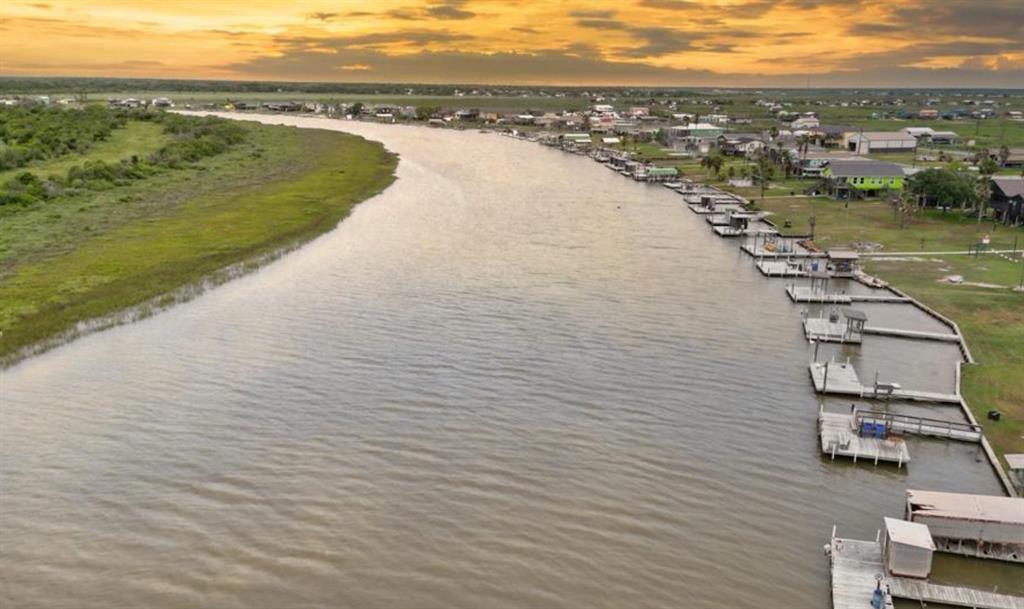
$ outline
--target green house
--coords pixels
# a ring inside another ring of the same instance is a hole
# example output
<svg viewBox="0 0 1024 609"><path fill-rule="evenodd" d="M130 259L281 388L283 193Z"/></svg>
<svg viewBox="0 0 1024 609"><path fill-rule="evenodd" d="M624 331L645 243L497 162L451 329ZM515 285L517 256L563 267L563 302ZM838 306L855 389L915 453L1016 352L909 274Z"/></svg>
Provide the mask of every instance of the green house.
<svg viewBox="0 0 1024 609"><path fill-rule="evenodd" d="M840 199L880 196L890 191L901 191L904 183L904 172L902 166L889 162L865 160L830 160L821 175L827 180L829 193Z"/></svg>

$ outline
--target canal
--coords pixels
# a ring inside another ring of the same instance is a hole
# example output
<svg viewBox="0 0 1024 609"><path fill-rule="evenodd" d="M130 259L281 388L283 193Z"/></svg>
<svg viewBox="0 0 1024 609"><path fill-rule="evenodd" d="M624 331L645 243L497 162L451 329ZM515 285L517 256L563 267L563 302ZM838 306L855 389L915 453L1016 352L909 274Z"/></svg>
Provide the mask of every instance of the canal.
<svg viewBox="0 0 1024 609"><path fill-rule="evenodd" d="M819 455L815 423L819 402L811 390L799 309L784 296L784 282L764 279L734 242L718 238L667 189L635 183L584 158L494 134L267 116L268 121L343 129L380 141L402 156L395 185L359 207L337 229L259 270L146 320L84 337L2 372L0 420L0 606L97 607L583 607L828 607L828 562L822 551L834 523L843 536L873 538L883 515L900 516L906 487L1000 494L1001 487L975 446L911 440L912 464L905 470L830 462ZM928 385L950 386L947 351L919 360L917 343L894 340L863 352L866 378L878 369L902 371Z"/></svg>

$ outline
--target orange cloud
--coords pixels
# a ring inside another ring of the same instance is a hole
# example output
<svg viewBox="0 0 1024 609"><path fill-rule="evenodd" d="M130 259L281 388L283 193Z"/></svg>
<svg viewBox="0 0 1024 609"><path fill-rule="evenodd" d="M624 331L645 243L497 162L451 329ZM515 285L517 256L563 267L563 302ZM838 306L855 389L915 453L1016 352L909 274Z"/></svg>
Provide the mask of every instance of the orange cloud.
<svg viewBox="0 0 1024 609"><path fill-rule="evenodd" d="M1024 5L1018 0L650 0L565 0L561 2L488 0L378 0L348 11L327 0L299 0L285 3L262 0L56 0L19 3L13 0L0 5L0 72L12 75L82 75L305 80L473 80L478 82L699 84L686 79L712 82L716 77L735 85L806 80L807 74L839 82L841 77L883 72L931 74L939 85L949 70L993 72L1013 87L1024 53Z"/></svg>

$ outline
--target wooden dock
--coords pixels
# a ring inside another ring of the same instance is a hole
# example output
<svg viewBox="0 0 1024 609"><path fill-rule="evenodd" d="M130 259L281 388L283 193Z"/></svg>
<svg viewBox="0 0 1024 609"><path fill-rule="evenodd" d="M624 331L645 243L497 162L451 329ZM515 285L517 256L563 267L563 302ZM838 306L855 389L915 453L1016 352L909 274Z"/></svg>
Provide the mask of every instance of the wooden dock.
<svg viewBox="0 0 1024 609"><path fill-rule="evenodd" d="M813 340L823 342L832 342L848 344L861 344L862 340L860 333L849 333L847 324L838 321L834 322L826 318L808 318L803 321L803 325L805 336L808 340Z"/></svg>
<svg viewBox="0 0 1024 609"><path fill-rule="evenodd" d="M935 584L928 581L901 577L890 576L887 580L888 587L892 597L919 601L925 604L937 604L978 609L1024 609L1024 598L963 587Z"/></svg>
<svg viewBox="0 0 1024 609"><path fill-rule="evenodd" d="M885 582L880 542L875 542L835 538L834 533L829 547L831 565L832 609L870 609L874 592L880 580ZM893 609L892 599L883 586L883 609Z"/></svg>
<svg viewBox="0 0 1024 609"><path fill-rule="evenodd" d="M968 423L936 419L900 414L882 412L857 410L852 416L854 428L858 428L865 422L875 425L882 424L885 428L894 433L946 439L974 443L980 443L983 436L983 430L981 426Z"/></svg>
<svg viewBox="0 0 1024 609"><path fill-rule="evenodd" d="M758 260L755 264L756 268L764 275L770 277L806 277L807 273L802 264L791 262L786 260L768 259Z"/></svg>
<svg viewBox="0 0 1024 609"><path fill-rule="evenodd" d="M938 333L897 329L865 326L862 333L883 336L944 342L956 343L960 343L960 337L955 334Z"/></svg>
<svg viewBox="0 0 1024 609"><path fill-rule="evenodd" d="M894 598L915 600L923 604L932 603L978 609L1024 609L1024 598L958 586L936 584L925 580L886 575L880 539L869 541L836 538L834 532L828 548L831 564L832 603L834 609L870 609L872 598L880 580L884 609L892 609Z"/></svg>
<svg viewBox="0 0 1024 609"><path fill-rule="evenodd" d="M787 294L792 301L798 303L843 304L851 304L855 302L878 303L907 303L911 302L909 298L893 294L885 295L858 295L845 293L829 292L804 286L789 285L786 289Z"/></svg>
<svg viewBox="0 0 1024 609"><path fill-rule="evenodd" d="M713 225L713 231L721 237L731 237L748 236L762 234L775 234L778 232L769 227L763 228L748 228L744 229L736 228L726 225Z"/></svg>
<svg viewBox="0 0 1024 609"><path fill-rule="evenodd" d="M904 389L894 382L877 388L863 385L850 362L842 363L832 361L821 363L813 362L808 366L816 393L859 397L863 399L895 399L960 405L960 397L954 394L909 390Z"/></svg>
<svg viewBox="0 0 1024 609"><path fill-rule="evenodd" d="M859 460L868 461L876 465L880 462L896 463L899 468L910 461L910 455L905 443L901 438L889 438L861 437L858 433L859 423L856 417L850 414L828 413L820 410L818 419L820 440L822 453L830 455L833 461L837 456L852 458L855 463Z"/></svg>

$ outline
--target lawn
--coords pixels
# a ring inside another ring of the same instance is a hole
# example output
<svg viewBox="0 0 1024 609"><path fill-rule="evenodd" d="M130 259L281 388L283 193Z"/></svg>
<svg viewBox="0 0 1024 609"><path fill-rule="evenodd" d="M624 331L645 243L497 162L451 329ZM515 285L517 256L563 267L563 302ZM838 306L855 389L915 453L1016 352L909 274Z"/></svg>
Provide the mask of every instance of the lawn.
<svg viewBox="0 0 1024 609"><path fill-rule="evenodd" d="M962 391L997 453L1021 452L1024 429L1024 292L1014 292L1011 288L1020 284L1024 271L1024 262L1012 262L992 253L979 256L948 255L928 256L904 256L897 260L865 260L865 270L886 280L958 323L978 364L964 367ZM985 234L990 235L993 249L1024 249L1024 230L985 222L978 226L976 219L957 213L927 212L912 220L909 227L900 230L890 205L881 201L859 201L848 204L819 197L770 198L758 207L770 212L780 227L789 219L791 235L809 231L808 219L812 214L817 218L816 235L818 244L826 248L841 245L874 243L882 246L881 252L963 251ZM987 421L988 410L1000 410L1004 415L999 422ZM961 275L965 283L956 285L942 280L951 275Z"/></svg>
<svg viewBox="0 0 1024 609"><path fill-rule="evenodd" d="M358 203L390 185L397 159L377 143L342 133L247 124L251 136L243 146L194 166L98 193L87 193L21 210L6 210L0 220L13 230L0 231L0 358L9 362L21 348L63 333L83 320L95 318L152 300L185 285L195 283L232 264L299 243L334 227Z"/></svg>

